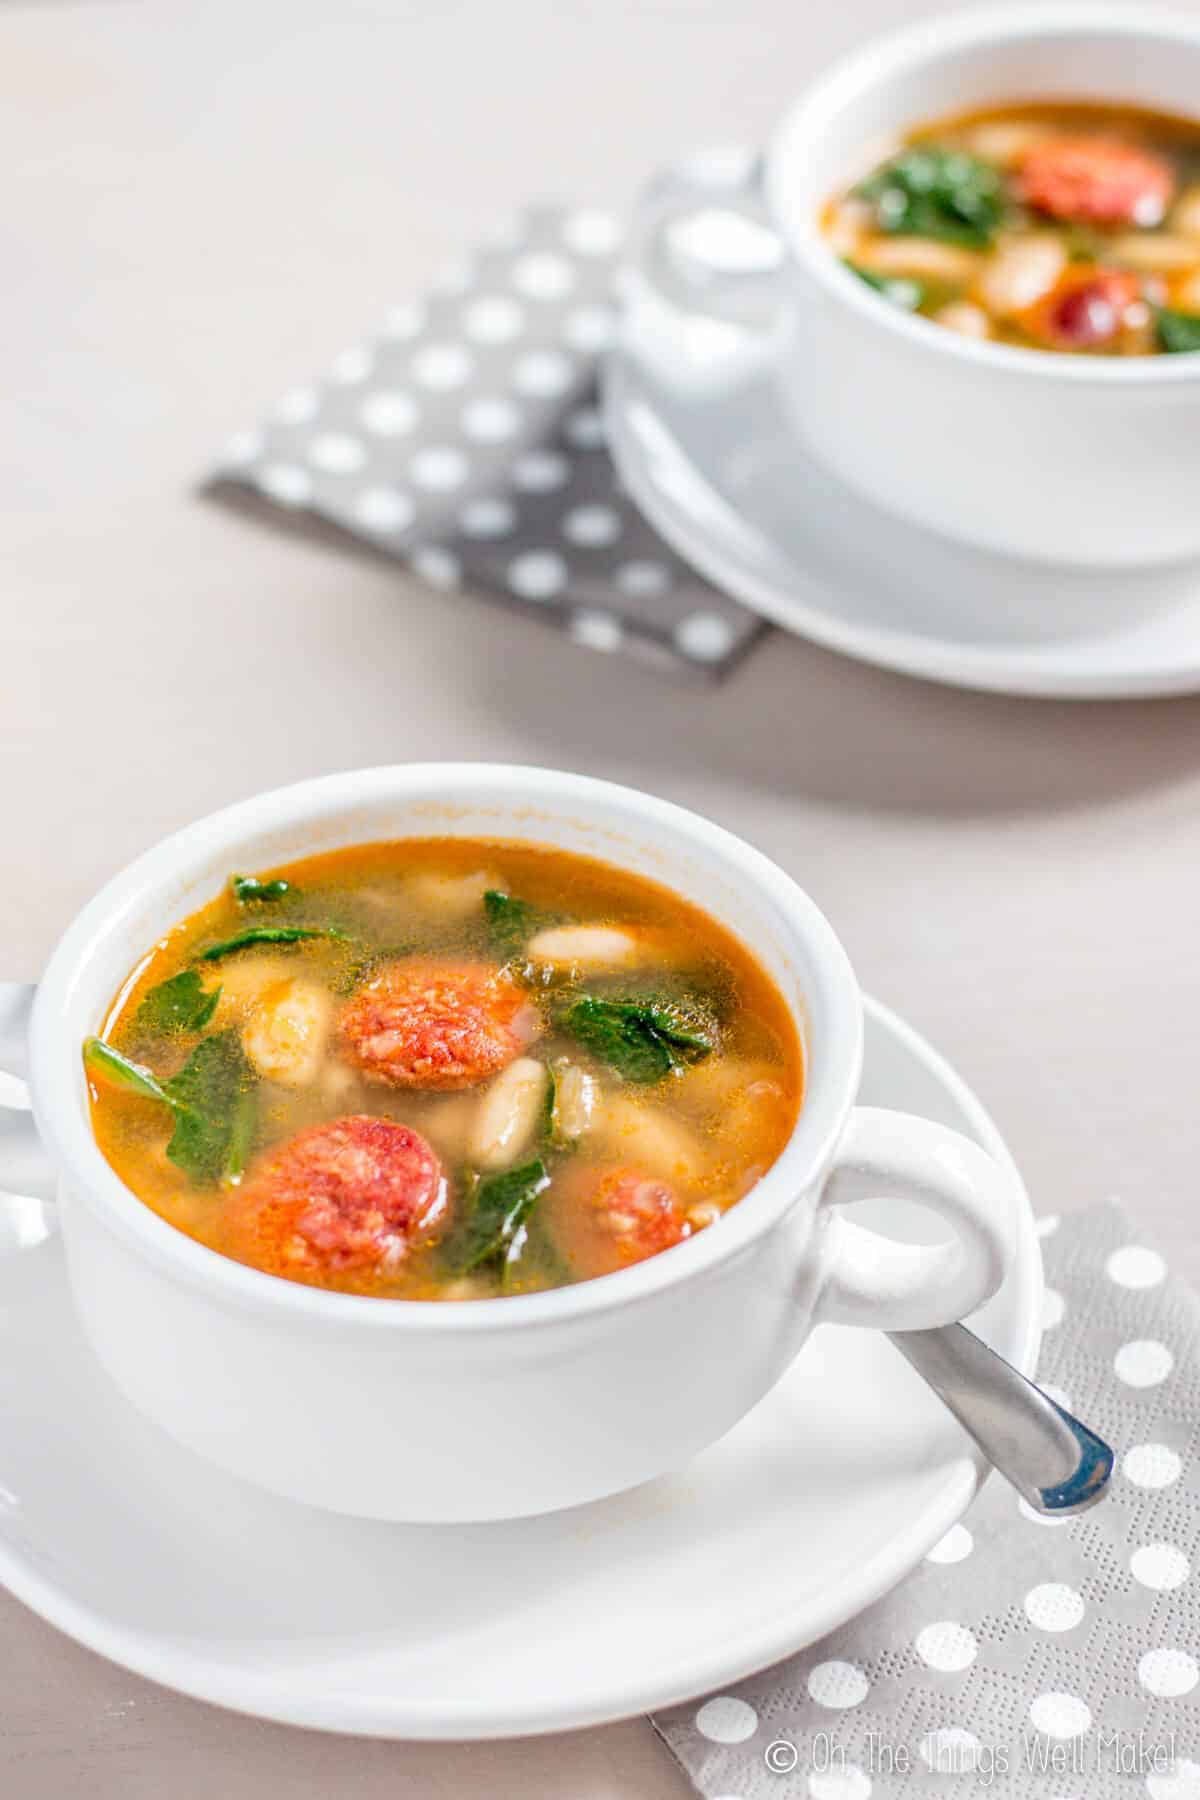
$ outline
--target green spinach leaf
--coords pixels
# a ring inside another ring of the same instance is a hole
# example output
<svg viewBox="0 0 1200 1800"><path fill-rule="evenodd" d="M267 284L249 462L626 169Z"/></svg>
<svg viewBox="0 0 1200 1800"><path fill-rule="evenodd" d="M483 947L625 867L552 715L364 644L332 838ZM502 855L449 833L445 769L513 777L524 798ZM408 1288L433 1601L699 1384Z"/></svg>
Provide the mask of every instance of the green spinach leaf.
<svg viewBox="0 0 1200 1800"><path fill-rule="evenodd" d="M253 1086L245 1086L236 1100L231 1120L228 1147L223 1161L222 1176L226 1183L236 1186L241 1180L257 1132L258 1118L257 1096Z"/></svg>
<svg viewBox="0 0 1200 1800"><path fill-rule="evenodd" d="M586 995L574 1001L561 1016L563 1027L594 1055L611 1066L628 1081L648 1085L664 1078L681 1065L701 1059L717 1046L714 1023L698 1010L654 999L615 1000Z"/></svg>
<svg viewBox="0 0 1200 1800"><path fill-rule="evenodd" d="M240 1178L253 1138L257 1121L253 1076L236 1031L229 1030L202 1039L178 1074L163 1081L95 1036L85 1041L84 1055L86 1067L130 1091L166 1104L174 1116L174 1128L166 1155L194 1181L201 1184Z"/></svg>
<svg viewBox="0 0 1200 1800"><path fill-rule="evenodd" d="M94 1036L86 1039L83 1048L85 1067L90 1071L131 1092L163 1102L172 1107L176 1104L171 1095L150 1069L129 1059L99 1038Z"/></svg>
<svg viewBox="0 0 1200 1800"><path fill-rule="evenodd" d="M922 283L910 278L881 276L859 265L847 260L845 266L861 280L892 303L904 310L917 311L924 302L926 290Z"/></svg>
<svg viewBox="0 0 1200 1800"><path fill-rule="evenodd" d="M1184 353L1200 351L1200 315L1188 313L1160 306L1156 314L1156 325L1158 340L1163 350L1169 353Z"/></svg>
<svg viewBox="0 0 1200 1800"><path fill-rule="evenodd" d="M291 945L305 940L324 939L349 942L348 934L337 927L282 926L278 927L252 927L207 947L197 953L194 960L198 962L215 961L249 948L264 945Z"/></svg>
<svg viewBox="0 0 1200 1800"><path fill-rule="evenodd" d="M919 145L903 152L857 186L855 193L873 204L877 229L888 234L921 236L972 248L985 248L991 243L1007 209L1002 174L992 165L962 151Z"/></svg>
<svg viewBox="0 0 1200 1800"><path fill-rule="evenodd" d="M525 1228L537 1198L549 1184L550 1178L540 1157L518 1168L477 1180L471 1200L471 1212L454 1257L459 1272L466 1273L488 1265L504 1265L523 1245Z"/></svg>
<svg viewBox="0 0 1200 1800"><path fill-rule="evenodd" d="M290 894L295 897L300 893L290 882L281 878L265 881L253 876L246 876L234 874L230 881L232 892L239 904L258 902L275 902Z"/></svg>
<svg viewBox="0 0 1200 1800"><path fill-rule="evenodd" d="M141 1001L136 1016L137 1029L145 1033L164 1034L201 1031L210 1021L220 998L221 988L205 989L198 971L187 969L150 989Z"/></svg>
<svg viewBox="0 0 1200 1800"><path fill-rule="evenodd" d="M169 1102L176 1108L176 1126L166 1152L169 1158L197 1183L210 1183L231 1173L240 1174L253 1129L253 1119L248 1117L248 1106L253 1104L252 1077L237 1032L230 1030L202 1039L180 1072L162 1085ZM237 1167L230 1171L231 1152Z"/></svg>
<svg viewBox="0 0 1200 1800"><path fill-rule="evenodd" d="M484 908L493 941L497 949L506 956L518 955L535 924L535 909L528 903L498 890L487 890L483 897Z"/></svg>

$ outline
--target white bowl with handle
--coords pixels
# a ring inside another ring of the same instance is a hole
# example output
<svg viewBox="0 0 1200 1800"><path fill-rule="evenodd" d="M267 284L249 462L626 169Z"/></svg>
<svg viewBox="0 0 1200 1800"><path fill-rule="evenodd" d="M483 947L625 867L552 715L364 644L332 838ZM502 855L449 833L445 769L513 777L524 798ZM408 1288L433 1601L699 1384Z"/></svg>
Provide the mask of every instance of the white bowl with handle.
<svg viewBox="0 0 1200 1800"><path fill-rule="evenodd" d="M622 1490L681 1464L736 1424L786 1371L819 1319L887 1329L932 1326L969 1314L998 1288L1009 1257L1016 1192L1012 1175L957 1132L909 1115L855 1106L862 1058L862 1000L848 960L828 922L794 882L760 853L703 818L627 788L536 768L433 764L353 772L300 784L233 806L175 834L112 880L67 930L37 991L7 990L9 1073L27 1073L39 1148L30 1115L10 1110L0 1149L0 1185L35 1186L38 1157L49 1159L75 1303L91 1346L128 1398L178 1440L235 1474L294 1499L346 1513L409 1521L483 1520L546 1512ZM370 840L441 834L534 841L602 858L664 883L705 908L752 948L783 992L806 1047L808 1090L790 1142L757 1186L712 1227L673 1249L619 1273L536 1295L467 1302L413 1302L339 1294L289 1282L225 1258L167 1224L124 1185L98 1149L91 1128L80 1044L100 1026L115 991L150 943L219 890L231 869L268 866ZM848 1219L840 1205L876 1195L907 1197L941 1215L946 1235L934 1244L899 1243ZM25 1091L11 1080L0 1096L19 1106ZM29 1012L27 1065L20 1039Z"/></svg>

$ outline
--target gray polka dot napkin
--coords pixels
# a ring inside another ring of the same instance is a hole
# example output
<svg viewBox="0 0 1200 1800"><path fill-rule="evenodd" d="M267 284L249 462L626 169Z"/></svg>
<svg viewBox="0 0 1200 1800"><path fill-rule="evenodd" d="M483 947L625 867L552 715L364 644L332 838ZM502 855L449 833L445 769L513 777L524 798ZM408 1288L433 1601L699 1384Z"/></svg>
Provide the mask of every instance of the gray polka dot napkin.
<svg viewBox="0 0 1200 1800"><path fill-rule="evenodd" d="M283 395L268 421L231 439L214 474L215 489L255 497L279 514L318 519L406 563L443 597L464 582L554 621L580 643L603 652L628 647L692 672L719 673L730 667L766 625L756 615L715 591L668 550L621 491L605 446L596 393L597 363L614 335L613 289L622 237L620 226L604 214L544 207L531 210L443 277L424 302L394 306L374 339L342 352L322 379Z"/></svg>
<svg viewBox="0 0 1200 1800"><path fill-rule="evenodd" d="M1041 1221L1049 1286L1040 1378L1054 1396L1096 1427L1118 1454L1111 1496L1078 1519L1047 1523L1028 1511L998 1476L904 1584L831 1637L725 1692L660 1715L652 1721L700 1793L710 1800L897 1800L935 1794L945 1800L995 1794L1013 1800L1200 1800L1200 1301L1133 1232L1119 1207L1106 1204L1065 1219Z"/></svg>

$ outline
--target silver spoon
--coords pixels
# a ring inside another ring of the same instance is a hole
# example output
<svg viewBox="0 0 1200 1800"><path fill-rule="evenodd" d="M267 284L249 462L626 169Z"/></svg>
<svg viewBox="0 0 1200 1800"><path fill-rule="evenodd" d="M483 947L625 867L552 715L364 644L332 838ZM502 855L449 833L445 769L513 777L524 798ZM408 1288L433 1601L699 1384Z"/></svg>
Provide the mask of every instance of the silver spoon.
<svg viewBox="0 0 1200 1800"><path fill-rule="evenodd" d="M1104 1497L1115 1461L1110 1447L960 1323L938 1328L890 1333L891 1340L958 1420L991 1464L1011 1483L1031 1509L1045 1516L1061 1517L1082 1512Z"/></svg>

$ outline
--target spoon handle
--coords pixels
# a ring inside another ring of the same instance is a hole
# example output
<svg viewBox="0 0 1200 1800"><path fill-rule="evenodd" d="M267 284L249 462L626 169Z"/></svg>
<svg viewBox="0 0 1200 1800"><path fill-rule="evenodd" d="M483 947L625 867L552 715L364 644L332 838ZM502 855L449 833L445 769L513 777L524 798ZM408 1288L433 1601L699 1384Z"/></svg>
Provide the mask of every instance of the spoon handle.
<svg viewBox="0 0 1200 1800"><path fill-rule="evenodd" d="M1115 1460L1111 1448L960 1323L937 1328L890 1333L893 1343L947 1406L989 1460L1017 1490L1032 1510L1047 1516L1064 1516L1084 1511L1104 1496Z"/></svg>

